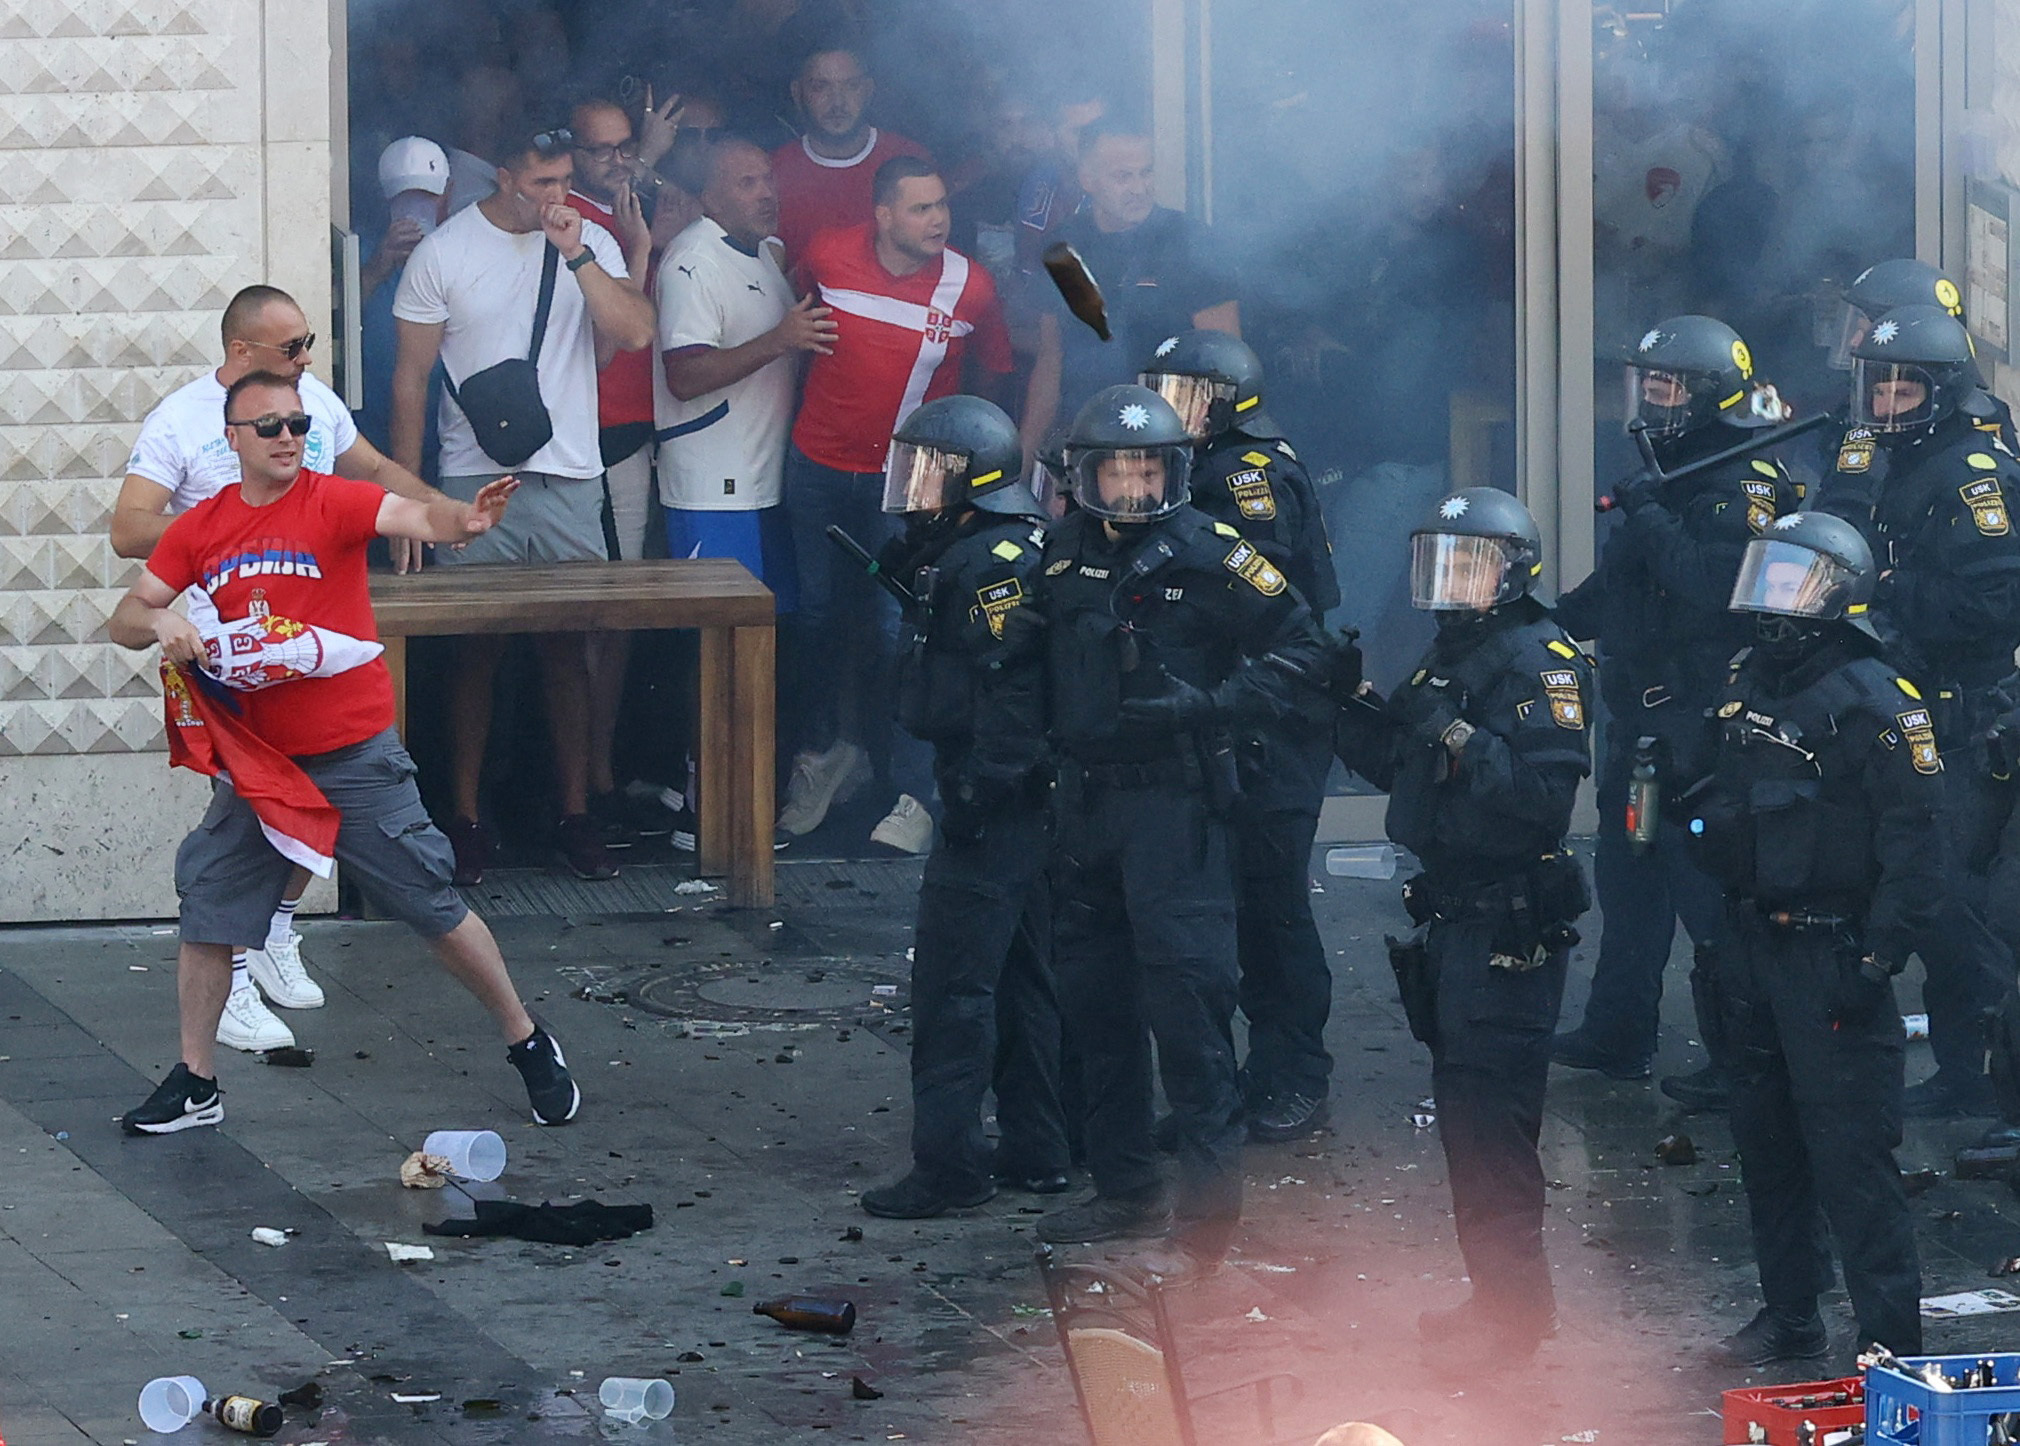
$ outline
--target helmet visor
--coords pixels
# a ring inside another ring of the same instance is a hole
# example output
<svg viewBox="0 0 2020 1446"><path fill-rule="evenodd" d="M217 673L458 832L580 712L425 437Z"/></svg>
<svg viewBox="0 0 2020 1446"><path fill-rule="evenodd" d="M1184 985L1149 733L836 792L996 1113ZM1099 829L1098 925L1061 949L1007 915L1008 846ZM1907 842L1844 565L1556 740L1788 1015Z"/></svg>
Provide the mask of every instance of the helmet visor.
<svg viewBox="0 0 2020 1446"><path fill-rule="evenodd" d="M1669 436L1684 431L1691 424L1692 408L1691 377L1685 373L1629 364L1625 370L1626 392L1624 413L1631 431L1637 421L1652 436Z"/></svg>
<svg viewBox="0 0 2020 1446"><path fill-rule="evenodd" d="M1730 601L1730 610L1815 619L1841 618L1847 593L1855 573L1840 561L1789 541L1762 536L1749 542Z"/></svg>
<svg viewBox="0 0 2020 1446"><path fill-rule="evenodd" d="M1935 421L1937 386L1929 370L1917 365L1854 358L1852 369L1851 421L1884 432L1908 430Z"/></svg>
<svg viewBox="0 0 2020 1446"><path fill-rule="evenodd" d="M894 440L888 453L882 511L903 514L941 511L960 502L966 492L965 482L970 465L968 454L945 451L928 445Z"/></svg>
<svg viewBox="0 0 2020 1446"><path fill-rule="evenodd" d="M1411 594L1414 607L1434 611L1486 611L1501 602L1510 564L1507 547L1499 538L1424 532L1412 536Z"/></svg>
<svg viewBox="0 0 2020 1446"><path fill-rule="evenodd" d="M1231 415L1236 389L1233 384L1210 377L1185 374L1147 372L1139 374L1138 383L1156 392L1173 407L1188 434L1196 440L1204 440L1221 430L1226 417ZM1216 403L1222 404L1216 413Z"/></svg>
<svg viewBox="0 0 2020 1446"><path fill-rule="evenodd" d="M1168 515L1187 501L1191 448L1174 445L1142 448L1068 449L1067 462L1075 498L1082 509L1115 522L1142 522Z"/></svg>
<svg viewBox="0 0 2020 1446"><path fill-rule="evenodd" d="M1863 309L1848 300L1841 303L1831 342L1829 365L1838 371L1849 371L1853 364L1852 350L1865 340L1872 327L1874 319Z"/></svg>

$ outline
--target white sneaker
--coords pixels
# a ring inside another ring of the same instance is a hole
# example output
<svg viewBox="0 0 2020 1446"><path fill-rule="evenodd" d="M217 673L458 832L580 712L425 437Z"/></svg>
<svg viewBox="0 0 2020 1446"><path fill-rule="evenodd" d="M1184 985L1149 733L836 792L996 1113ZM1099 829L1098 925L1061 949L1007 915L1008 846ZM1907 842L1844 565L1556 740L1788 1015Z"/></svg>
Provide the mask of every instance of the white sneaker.
<svg viewBox="0 0 2020 1446"><path fill-rule="evenodd" d="M248 950L247 966L250 977L272 1005L290 1009L311 1009L321 1007L326 1003L324 991L306 972L300 953L301 936L291 931L283 941L269 936L265 948Z"/></svg>
<svg viewBox="0 0 2020 1446"><path fill-rule="evenodd" d="M218 1025L217 1042L231 1048L249 1052L257 1052L294 1046L295 1038L289 1027L272 1014L261 998L257 987L249 984L230 993Z"/></svg>
<svg viewBox="0 0 2020 1446"><path fill-rule="evenodd" d="M873 780L874 773L865 751L859 745L839 740L826 754L800 753L787 789L787 799L776 824L779 832L802 837L818 828L833 805L849 801L862 787Z"/></svg>
<svg viewBox="0 0 2020 1446"><path fill-rule="evenodd" d="M871 842L893 848L912 855L923 855L930 851L934 835L934 822L928 810L910 794L901 794L890 812L875 826L870 836Z"/></svg>

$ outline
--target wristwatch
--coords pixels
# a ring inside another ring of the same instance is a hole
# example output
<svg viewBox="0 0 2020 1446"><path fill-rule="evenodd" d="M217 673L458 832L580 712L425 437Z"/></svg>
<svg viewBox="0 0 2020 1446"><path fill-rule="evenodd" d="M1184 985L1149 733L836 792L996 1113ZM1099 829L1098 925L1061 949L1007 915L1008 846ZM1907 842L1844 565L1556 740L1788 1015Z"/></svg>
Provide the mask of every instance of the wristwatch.
<svg viewBox="0 0 2020 1446"><path fill-rule="evenodd" d="M1453 722L1442 734L1440 740L1452 756L1457 756L1477 730L1475 726L1462 719Z"/></svg>
<svg viewBox="0 0 2020 1446"><path fill-rule="evenodd" d="M567 269L572 272L578 272L582 269L596 260L594 253L589 247L585 246L575 258L568 260L564 263Z"/></svg>

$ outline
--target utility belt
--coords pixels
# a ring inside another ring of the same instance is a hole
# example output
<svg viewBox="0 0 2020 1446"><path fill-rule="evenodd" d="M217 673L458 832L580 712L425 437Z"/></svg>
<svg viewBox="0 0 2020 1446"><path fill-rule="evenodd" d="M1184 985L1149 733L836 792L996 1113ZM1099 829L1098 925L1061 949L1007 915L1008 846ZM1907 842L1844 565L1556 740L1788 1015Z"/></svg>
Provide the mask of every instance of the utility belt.
<svg viewBox="0 0 2020 1446"><path fill-rule="evenodd" d="M1856 942L1864 933L1864 915L1848 900L1815 900L1800 904L1790 903L1769 904L1752 898L1735 898L1732 903L1742 919L1770 934L1826 934Z"/></svg>
<svg viewBox="0 0 2020 1446"><path fill-rule="evenodd" d="M1493 923L1491 947L1496 957L1528 962L1527 967L1539 965L1550 953L1575 946L1582 937L1573 922L1591 907L1591 896L1581 865L1567 849L1543 856L1521 872L1471 882L1422 874L1405 883L1403 903L1414 924L1420 925L1481 919Z"/></svg>
<svg viewBox="0 0 2020 1446"><path fill-rule="evenodd" d="M1070 807L1084 807L1089 790L1142 791L1170 789L1202 795L1215 817L1228 818L1240 804L1241 794L1234 746L1225 732L1201 737L1180 736L1169 744L1171 751L1158 757L1128 762L1084 762L1067 758L1058 765L1057 786L1063 801Z"/></svg>

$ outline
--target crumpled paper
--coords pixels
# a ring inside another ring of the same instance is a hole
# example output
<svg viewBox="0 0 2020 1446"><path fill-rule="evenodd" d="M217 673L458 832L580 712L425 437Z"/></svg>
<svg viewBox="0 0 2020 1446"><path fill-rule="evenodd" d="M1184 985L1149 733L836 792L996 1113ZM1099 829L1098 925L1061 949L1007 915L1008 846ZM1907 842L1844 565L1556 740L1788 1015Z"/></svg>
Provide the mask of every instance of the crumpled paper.
<svg viewBox="0 0 2020 1446"><path fill-rule="evenodd" d="M439 1189L444 1187L451 1177L450 1162L446 1157L416 1150L402 1163L399 1172L402 1186L413 1189Z"/></svg>

